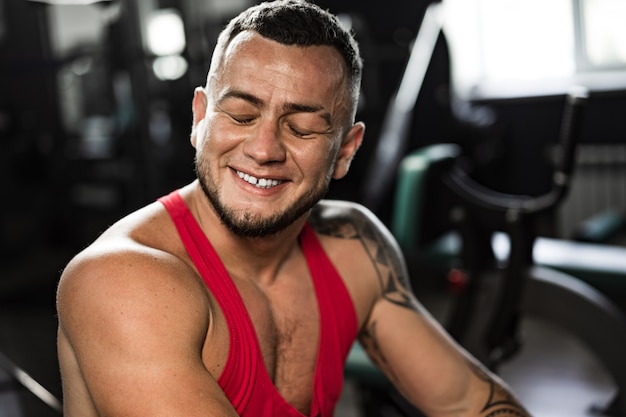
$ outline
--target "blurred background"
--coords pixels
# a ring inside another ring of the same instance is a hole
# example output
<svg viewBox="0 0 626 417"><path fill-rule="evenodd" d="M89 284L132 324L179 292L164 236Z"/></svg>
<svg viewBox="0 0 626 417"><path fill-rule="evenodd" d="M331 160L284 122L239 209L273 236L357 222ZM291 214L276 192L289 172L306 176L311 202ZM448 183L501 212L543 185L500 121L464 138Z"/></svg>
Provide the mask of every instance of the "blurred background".
<svg viewBox="0 0 626 417"><path fill-rule="evenodd" d="M193 88L204 84L210 56L218 34L228 20L256 1L246 0L116 0L106 1L0 0L0 189L3 193L0 223L0 417L57 415L5 372L15 365L29 373L55 396L62 396L56 362L54 292L61 271L68 260L115 220L193 179L193 151L189 141ZM551 186L551 149L560 132L564 93L573 85L585 85L594 98L586 113L571 192L562 206L544 217L539 232L540 236L577 241L599 241L612 247L623 247L626 206L626 24L626 3L622 0L446 0L441 16L426 18L428 7L436 2L421 0L360 1L356 0L317 0L317 4L339 15L343 23L354 31L361 46L365 66L358 118L367 124L366 139L346 179L333 183L329 196L364 203L388 225L392 222L396 170L401 156L435 143L457 143L472 162L474 176L492 189L536 196ZM414 91L406 131L400 135L393 126L394 104L406 90ZM410 57L415 57L414 77L407 70ZM426 44L416 48L416 39Z"/></svg>

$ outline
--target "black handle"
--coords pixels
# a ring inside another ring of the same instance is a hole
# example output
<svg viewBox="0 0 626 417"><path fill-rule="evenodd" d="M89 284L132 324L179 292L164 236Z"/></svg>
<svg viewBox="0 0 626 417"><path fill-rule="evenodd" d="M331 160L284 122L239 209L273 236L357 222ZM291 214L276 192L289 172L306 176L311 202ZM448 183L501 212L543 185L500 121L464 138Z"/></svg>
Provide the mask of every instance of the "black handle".
<svg viewBox="0 0 626 417"><path fill-rule="evenodd" d="M576 86L571 88L566 98L566 102L562 122L560 136L561 155L557 163L554 178L555 185L559 185L569 183L569 179L572 173L574 164L576 147L582 133L582 128L583 108L587 103L589 96L588 88Z"/></svg>
<svg viewBox="0 0 626 417"><path fill-rule="evenodd" d="M565 196L569 188L575 160L575 154L582 130L583 109L590 95L585 87L576 87L571 89L567 95L562 119L560 136L558 144L560 150L553 174L552 185L550 191L542 195L536 196L509 194L492 190L478 183L470 177L459 166L455 166L443 180L455 193L475 206L492 211L514 211L518 213L533 213L554 208Z"/></svg>

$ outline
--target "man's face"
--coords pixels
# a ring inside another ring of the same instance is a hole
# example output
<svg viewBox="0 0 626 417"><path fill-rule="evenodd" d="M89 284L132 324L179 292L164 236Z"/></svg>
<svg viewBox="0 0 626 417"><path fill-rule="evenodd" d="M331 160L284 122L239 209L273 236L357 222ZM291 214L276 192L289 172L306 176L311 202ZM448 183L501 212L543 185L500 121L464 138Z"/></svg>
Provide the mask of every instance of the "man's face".
<svg viewBox="0 0 626 417"><path fill-rule="evenodd" d="M339 178L345 175L351 158L360 144L363 132L362 124L348 126L349 101L346 85L346 68L338 52L327 46L300 47L283 45L251 32L243 32L235 37L225 51L221 64L215 73L210 75L207 90L197 90L194 99L194 127L192 142L196 148L196 171L205 193L223 222L230 230L243 237L263 237L280 231L305 214L326 192L332 177Z"/></svg>

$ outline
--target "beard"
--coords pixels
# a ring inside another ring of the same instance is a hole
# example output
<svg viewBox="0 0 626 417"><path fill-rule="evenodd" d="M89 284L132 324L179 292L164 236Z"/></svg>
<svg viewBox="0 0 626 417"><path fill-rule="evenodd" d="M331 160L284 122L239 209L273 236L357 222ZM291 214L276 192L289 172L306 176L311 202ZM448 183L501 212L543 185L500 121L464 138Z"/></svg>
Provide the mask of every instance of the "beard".
<svg viewBox="0 0 626 417"><path fill-rule="evenodd" d="M247 210L237 210L226 207L219 197L221 190L209 174L208 163L195 160L195 171L201 187L208 200L214 209L222 224L231 232L241 238L262 238L271 236L285 229L306 213L325 196L328 191L330 180L330 174L318 185L290 206L268 216L254 214Z"/></svg>

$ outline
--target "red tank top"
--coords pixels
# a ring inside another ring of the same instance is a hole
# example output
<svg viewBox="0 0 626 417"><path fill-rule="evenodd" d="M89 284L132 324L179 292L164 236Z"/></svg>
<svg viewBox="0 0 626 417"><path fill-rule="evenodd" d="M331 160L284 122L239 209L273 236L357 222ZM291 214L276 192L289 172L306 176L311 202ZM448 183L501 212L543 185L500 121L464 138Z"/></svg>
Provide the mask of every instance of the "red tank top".
<svg viewBox="0 0 626 417"><path fill-rule="evenodd" d="M180 237L196 267L224 313L229 330L230 340L229 355L222 374L217 381L240 416L245 417L273 416L304 417L301 413L289 404L279 393L273 384L265 367L254 327L236 287L214 249L178 192L174 192L159 199L168 211L176 226ZM315 288L320 318L320 336L314 380L310 416L333 417L334 409L341 393L343 381L343 370L346 359L357 333L357 321L353 302L341 278L323 250L311 226L307 223L300 234L299 241L306 258Z"/></svg>

